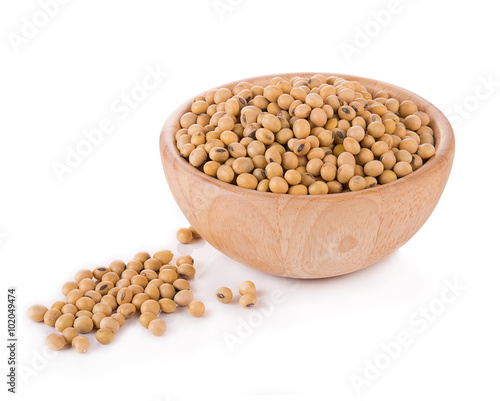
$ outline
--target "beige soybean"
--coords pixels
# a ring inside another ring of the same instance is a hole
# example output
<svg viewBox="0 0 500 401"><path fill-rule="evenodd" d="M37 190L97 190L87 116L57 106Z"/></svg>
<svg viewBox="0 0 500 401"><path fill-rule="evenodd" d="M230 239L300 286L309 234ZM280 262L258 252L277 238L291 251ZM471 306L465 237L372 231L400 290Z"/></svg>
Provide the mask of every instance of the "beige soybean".
<svg viewBox="0 0 500 401"><path fill-rule="evenodd" d="M256 189L258 182L257 178L253 175L249 173L244 173L237 176L237 185L244 188L251 189Z"/></svg>
<svg viewBox="0 0 500 401"><path fill-rule="evenodd" d="M384 170L384 165L381 161L377 160L372 160L365 164L363 169L364 173L368 176L375 177L379 176Z"/></svg>
<svg viewBox="0 0 500 401"><path fill-rule="evenodd" d="M85 269L78 271L75 275L75 282L78 283L82 280L86 278L92 279L91 278L93 277L93 273L91 270L87 269Z"/></svg>
<svg viewBox="0 0 500 401"><path fill-rule="evenodd" d="M413 171L417 170L419 168L423 165L423 159L417 154L415 154L414 153L412 162L410 164L412 167Z"/></svg>
<svg viewBox="0 0 500 401"><path fill-rule="evenodd" d="M88 317L93 318L93 313L90 311L84 310L80 310L82 311L78 311L75 315L75 317L85 316Z"/></svg>
<svg viewBox="0 0 500 401"><path fill-rule="evenodd" d="M56 309L61 311L62 309L66 304L64 301L56 301L51 307L51 309Z"/></svg>
<svg viewBox="0 0 500 401"><path fill-rule="evenodd" d="M44 321L44 316L47 311L48 311L47 307L46 307L42 305L33 305L28 309L27 314L28 318L33 321L36 322L40 322Z"/></svg>
<svg viewBox="0 0 500 401"><path fill-rule="evenodd" d="M238 290L240 294L240 295L251 294L255 294L256 290L256 286L255 285L252 281L246 280L247 281L243 281L239 286Z"/></svg>
<svg viewBox="0 0 500 401"><path fill-rule="evenodd" d="M88 317L82 316L75 319L73 326L78 332L82 334L86 334L93 330L94 324L93 320ZM102 321L101 319L101 323L102 325Z"/></svg>
<svg viewBox="0 0 500 401"><path fill-rule="evenodd" d="M158 274L154 270L150 269L145 269L140 272L140 275L146 277L149 282L150 282L153 280L158 278ZM161 268L161 266L157 269Z"/></svg>
<svg viewBox="0 0 500 401"><path fill-rule="evenodd" d="M284 178L276 176L271 179L270 180L269 185L269 189L274 193L282 194L286 194L288 190L289 186L287 182Z"/></svg>
<svg viewBox="0 0 500 401"><path fill-rule="evenodd" d="M144 302L150 299L149 295L148 295L144 293L139 293L134 295L131 304L137 309L135 310L140 310L141 307ZM161 293L161 288L160 291Z"/></svg>
<svg viewBox="0 0 500 401"><path fill-rule="evenodd" d="M420 145L419 144L417 152L419 156L423 159L428 159L435 155L435 149L433 145L429 143L425 143Z"/></svg>
<svg viewBox="0 0 500 401"><path fill-rule="evenodd" d="M139 276L142 278L136 279L131 281L127 288L129 288L132 292L135 295L139 293L143 293L144 291L144 284L147 285L146 281L144 281L145 277L137 274L136 275L132 277L132 279L137 276ZM142 283L143 285L138 285L140 284L138 283Z"/></svg>
<svg viewBox="0 0 500 401"><path fill-rule="evenodd" d="M103 328L105 329L101 329L97 330L96 335L96 340L100 343L104 345L106 345L112 342L114 338L114 333L111 329L107 328Z"/></svg>
<svg viewBox="0 0 500 401"><path fill-rule="evenodd" d="M149 296L150 299L157 300L160 298L160 293L159 288L154 286L148 285L145 289L144 293Z"/></svg>
<svg viewBox="0 0 500 401"><path fill-rule="evenodd" d="M55 327L59 332L63 332L66 328L71 327L73 327L75 320L75 315L74 315L70 313L67 313L62 315L57 319L55 323Z"/></svg>
<svg viewBox="0 0 500 401"><path fill-rule="evenodd" d="M313 183L308 187L308 191L310 195L324 195L328 194L328 186L325 182L319 181L317 181Z"/></svg>
<svg viewBox="0 0 500 401"><path fill-rule="evenodd" d="M80 289L73 289L67 294L66 299L66 303L71 304L76 304L76 301L85 295L84 294Z"/></svg>
<svg viewBox="0 0 500 401"><path fill-rule="evenodd" d="M86 353L90 347L90 342L86 337L82 336L78 336L73 339L71 344L74 350L75 350L80 353Z"/></svg>
<svg viewBox="0 0 500 401"><path fill-rule="evenodd" d="M188 281L184 279L176 279L172 284L174 288L178 291L184 290L188 290L190 289L190 285Z"/></svg>
<svg viewBox="0 0 500 401"><path fill-rule="evenodd" d="M148 280L145 276L137 275L131 278L131 285L133 285L141 287L143 292L143 289L147 286L149 281Z"/></svg>
<svg viewBox="0 0 500 401"><path fill-rule="evenodd" d="M66 304L66 302L62 301L57 301L52 304L51 309L56 309L61 311L62 309Z"/></svg>
<svg viewBox="0 0 500 401"><path fill-rule="evenodd" d="M162 250L154 253L153 257L158 260L164 265L168 264L173 258L173 253L169 250Z"/></svg>
<svg viewBox="0 0 500 401"><path fill-rule="evenodd" d="M168 283L164 283L166 284L162 284L159 288L160 294L162 298L173 298L176 293L176 291L172 284Z"/></svg>
<svg viewBox="0 0 500 401"><path fill-rule="evenodd" d="M354 176L354 168L352 165L346 164L342 164L344 165L339 166L337 170L337 179L340 183L344 184L348 183L350 179Z"/></svg>
<svg viewBox="0 0 500 401"><path fill-rule="evenodd" d="M107 317L104 313L100 312L96 312L91 317L94 323L94 326L99 329L100 327L100 322L106 317Z"/></svg>
<svg viewBox="0 0 500 401"><path fill-rule="evenodd" d="M173 299L176 304L181 307L186 306L191 302L193 301L193 293L189 290L182 290L175 294L174 299Z"/></svg>
<svg viewBox="0 0 500 401"><path fill-rule="evenodd" d="M151 256L148 252L144 251L140 251L135 254L133 259L142 263L143 264L146 260L150 258Z"/></svg>
<svg viewBox="0 0 500 401"><path fill-rule="evenodd" d="M48 348L52 350L56 351L60 350L65 346L66 342L65 338L60 334L54 333L50 333L46 338L45 343Z"/></svg>
<svg viewBox="0 0 500 401"><path fill-rule="evenodd" d="M132 270L138 273L143 269L143 262L142 262L138 260L132 260L126 265L126 269L128 270ZM122 278L127 278L129 277L124 277L123 272L122 274Z"/></svg>
<svg viewBox="0 0 500 401"><path fill-rule="evenodd" d="M61 333L64 338L66 342L66 344L71 344L73 339L79 335L78 331L73 327L66 327L68 328L64 329L62 333Z"/></svg>
<svg viewBox="0 0 500 401"><path fill-rule="evenodd" d="M395 172L399 179L400 178L405 176L413 172L413 169L410 163L404 162L397 162L393 168L394 174Z"/></svg>
<svg viewBox="0 0 500 401"><path fill-rule="evenodd" d="M101 266L102 267L98 267L93 270L93 275L96 280L100 281L105 273L106 273L110 271L109 268Z"/></svg>
<svg viewBox="0 0 500 401"><path fill-rule="evenodd" d="M56 309L62 312L62 310L67 304L63 301L56 301L51 307L51 309Z"/></svg>
<svg viewBox="0 0 500 401"><path fill-rule="evenodd" d="M110 304L102 302L100 302L95 305L92 310L92 313L102 313L107 316L110 316L112 313L112 307Z"/></svg>
<svg viewBox="0 0 500 401"><path fill-rule="evenodd" d="M142 304L140 309L141 313L150 312L156 315L160 312L160 306L158 302L150 299L146 301Z"/></svg>
<svg viewBox="0 0 500 401"><path fill-rule="evenodd" d="M110 316L119 322L120 328L125 322L125 318L122 314L118 313L114 313Z"/></svg>
<svg viewBox="0 0 500 401"><path fill-rule="evenodd" d="M149 282L148 287L153 286L158 288L164 283L161 279L157 278L155 278Z"/></svg>
<svg viewBox="0 0 500 401"><path fill-rule="evenodd" d="M78 310L83 310L92 311L92 310L96 303L93 299L85 295L85 296L80 298L76 301L75 306Z"/></svg>
<svg viewBox="0 0 500 401"><path fill-rule="evenodd" d="M241 296L239 302L240 305L245 308L251 308L256 304L257 300L256 296L253 294L249 293Z"/></svg>
<svg viewBox="0 0 500 401"><path fill-rule="evenodd" d="M176 266L178 267L182 264L187 264L194 265L194 259L189 255L182 255L178 257L176 261Z"/></svg>
<svg viewBox="0 0 500 401"><path fill-rule="evenodd" d="M109 265L109 270L118 274L119 275L121 275L125 269L126 267L125 263L123 261L119 260L113 260Z"/></svg>
<svg viewBox="0 0 500 401"><path fill-rule="evenodd" d="M136 311L136 307L131 303L125 303L127 304L123 304L118 307L117 312L121 314L127 319L135 315Z"/></svg>
<svg viewBox="0 0 500 401"><path fill-rule="evenodd" d="M156 319L154 320L153 320L149 323L148 328L151 333L156 336L160 336L164 334L166 330L166 323L161 319Z"/></svg>
<svg viewBox="0 0 500 401"><path fill-rule="evenodd" d="M192 233L189 229L185 228L182 228L178 230L176 234L176 237L179 242L183 244L187 244L190 243L193 237L192 238Z"/></svg>
<svg viewBox="0 0 500 401"><path fill-rule="evenodd" d="M189 280L193 278L194 278L196 271L194 267L190 264L186 263L179 265L177 272L179 277L183 279Z"/></svg>
<svg viewBox="0 0 500 401"><path fill-rule="evenodd" d="M216 292L216 297L219 302L227 304L228 303L232 300L233 296L232 290L227 287L220 287Z"/></svg>
<svg viewBox="0 0 500 401"><path fill-rule="evenodd" d="M150 322L156 319L157 319L157 315L153 313L149 312L144 312L143 314L142 312L139 318L139 322L143 327L148 328Z"/></svg>
<svg viewBox="0 0 500 401"><path fill-rule="evenodd" d="M159 271L160 267L164 264L161 261L153 257L146 260L143 264L143 266L145 270L151 270L155 272Z"/></svg>
<svg viewBox="0 0 500 401"><path fill-rule="evenodd" d="M138 275L138 272L134 270L130 269L126 269L122 274L121 277L123 278L120 280L128 280L130 286L130 281L134 276Z"/></svg>
<svg viewBox="0 0 500 401"><path fill-rule="evenodd" d="M110 305L112 309L113 310L117 308L118 306L117 299L116 301L116 296L119 290L117 292L116 290L116 295L114 294L112 295L109 293L101 298L101 303L105 303ZM113 288L113 292L114 291L117 289Z"/></svg>
<svg viewBox="0 0 500 401"><path fill-rule="evenodd" d="M378 182L381 184L387 184L396 181L398 177L397 178L397 174L390 170L384 170L382 174L378 177Z"/></svg>
<svg viewBox="0 0 500 401"><path fill-rule="evenodd" d="M176 273L176 271L169 269L165 269L159 273L159 279L163 281L165 283L172 284L178 277L178 269Z"/></svg>
<svg viewBox="0 0 500 401"><path fill-rule="evenodd" d="M138 284L130 284L128 287L129 290L133 292L131 293L135 295L138 294L142 294L144 291L144 287Z"/></svg>
<svg viewBox="0 0 500 401"><path fill-rule="evenodd" d="M67 296L69 292L75 289L78 289L78 283L74 282L75 281L71 281L65 283L62 288L62 294L65 296Z"/></svg>
<svg viewBox="0 0 500 401"><path fill-rule="evenodd" d="M165 313L172 313L176 310L177 306L175 302L171 299L167 298L163 298L158 301L161 311Z"/></svg>
<svg viewBox="0 0 500 401"><path fill-rule="evenodd" d="M132 291L128 288L122 288L118 293L116 299L117 304L120 305L125 303L129 303L132 301L133 295Z"/></svg>
<svg viewBox="0 0 500 401"><path fill-rule="evenodd" d="M112 317L104 317L100 322L100 329L107 329L105 328L112 330L115 335L118 330L119 330L120 326L120 322L114 318Z"/></svg>
<svg viewBox="0 0 500 401"><path fill-rule="evenodd" d="M355 192L366 188L366 181L364 177L357 175L350 179L348 184L351 191Z"/></svg>
<svg viewBox="0 0 500 401"><path fill-rule="evenodd" d="M84 297L86 297L90 298L96 303L100 302L101 298L102 300L102 295L97 292L98 291L92 290L91 291L87 291L84 295Z"/></svg>
<svg viewBox="0 0 500 401"><path fill-rule="evenodd" d="M103 281L96 285L95 289L98 293L102 295L106 295L109 291L109 290L113 288L114 286L113 282L109 281Z"/></svg>
<svg viewBox="0 0 500 401"><path fill-rule="evenodd" d="M50 309L45 312L43 319L44 323L51 327L55 327L55 324L57 320L62 314L60 310L56 309Z"/></svg>
<svg viewBox="0 0 500 401"><path fill-rule="evenodd" d="M200 301L191 301L188 306L188 310L191 315L195 317L202 317L205 312L205 305Z"/></svg>

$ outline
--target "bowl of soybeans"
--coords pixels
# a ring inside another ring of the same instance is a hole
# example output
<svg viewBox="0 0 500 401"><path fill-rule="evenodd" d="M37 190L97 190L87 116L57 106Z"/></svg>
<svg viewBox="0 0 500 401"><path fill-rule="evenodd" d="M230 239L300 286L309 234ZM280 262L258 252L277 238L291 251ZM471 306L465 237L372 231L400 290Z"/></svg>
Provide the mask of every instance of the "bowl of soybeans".
<svg viewBox="0 0 500 401"><path fill-rule="evenodd" d="M295 278L324 278L350 273L374 264L402 246L420 229L434 209L444 189L453 163L455 144L452 127L442 112L427 100L401 87L369 78L334 73L287 73L248 78L218 86L189 99L174 111L163 126L160 137L160 149L164 172L170 189L183 214L204 239L227 256L243 264L274 275Z"/></svg>

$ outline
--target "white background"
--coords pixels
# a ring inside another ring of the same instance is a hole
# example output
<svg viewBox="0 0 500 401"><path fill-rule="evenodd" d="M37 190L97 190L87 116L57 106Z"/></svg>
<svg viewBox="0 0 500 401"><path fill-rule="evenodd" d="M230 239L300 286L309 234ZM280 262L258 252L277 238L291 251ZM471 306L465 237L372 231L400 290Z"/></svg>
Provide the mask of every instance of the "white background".
<svg viewBox="0 0 500 401"><path fill-rule="evenodd" d="M500 353L498 231L498 120L500 65L497 41L500 33L494 2L404 1L391 9L386 1L279 1L221 0L229 8L217 11L213 1L69 1L44 22L37 0L4 3L0 6L1 40L0 261L2 272L2 331L5 335L6 287L17 287L19 354L18 394L13 399L31 400L42 394L54 400L114 399L171 400L206 399L229 400L423 400L497 400ZM291 71L325 71L356 74L394 83L422 95L444 111L454 124L457 144L455 163L446 189L433 215L415 237L392 256L361 272L331 279L302 282L272 277L235 263L202 242L187 246L176 245L175 230L188 224L171 196L159 161L158 138L163 122L179 103L202 90L244 77ZM119 258L129 261L138 250L154 251L163 248L194 255L199 275L193 286L197 298L206 302L207 314L197 320L184 311L166 316L167 334L157 339L135 321L128 321L108 347L92 341L91 350L83 356L69 349L44 358L44 338L53 329L27 320L24 312L33 303L51 304L61 298L59 287L81 268L93 268ZM104 118L112 121L114 129L60 181L53 170L53 162L64 163L69 147L75 149L84 138L83 131L97 128ZM258 287L259 307L250 312L236 305L220 305L212 294L221 284L236 289L243 279L252 279ZM112 108L146 78L150 68L170 72L127 115ZM437 308L447 279L466 288L425 324L417 314L430 304ZM377 361L389 365L370 376L358 392L352 382L353 374L364 378L366 366ZM396 342L401 332L407 332L411 343L390 358L381 345ZM42 26L31 38L18 42L24 25L35 17ZM2 343L2 383L7 371L5 347ZM350 58L341 48L358 45ZM226 342L228 336L240 336L232 346ZM360 31L370 32L363 42Z"/></svg>

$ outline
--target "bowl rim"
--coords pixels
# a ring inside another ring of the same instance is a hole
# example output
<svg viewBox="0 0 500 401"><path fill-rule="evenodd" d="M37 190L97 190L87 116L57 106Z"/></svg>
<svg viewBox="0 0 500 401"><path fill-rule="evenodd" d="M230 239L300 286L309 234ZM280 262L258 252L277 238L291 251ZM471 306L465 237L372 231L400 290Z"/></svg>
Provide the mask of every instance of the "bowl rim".
<svg viewBox="0 0 500 401"><path fill-rule="evenodd" d="M171 157L174 164L188 170L196 178L212 184L223 190L247 196L266 197L281 199L304 199L311 200L319 198L328 198L332 200L341 201L362 195L375 195L392 190L397 190L400 186L418 181L428 173L442 166L444 160L454 156L455 141L453 129L443 112L430 102L415 93L396 85L370 78L340 73L310 72L297 72L260 75L237 80L208 89L188 99L174 110L163 125L160 135L160 153L162 158ZM231 183L227 183L206 174L190 164L185 158L181 156L176 146L175 134L180 128L179 118L190 109L193 99L197 96L203 96L212 89L227 88L231 90L240 82L265 81L269 82L273 78L278 76L288 80L294 77L310 78L315 75L334 76L348 80L354 80L359 82L369 90L387 90L390 96L399 99L415 101L419 109L427 113L431 119L430 125L434 132L436 153L417 170L404 177L400 178L393 182L362 190L320 195L279 194L270 192L263 192L252 189L243 188Z"/></svg>

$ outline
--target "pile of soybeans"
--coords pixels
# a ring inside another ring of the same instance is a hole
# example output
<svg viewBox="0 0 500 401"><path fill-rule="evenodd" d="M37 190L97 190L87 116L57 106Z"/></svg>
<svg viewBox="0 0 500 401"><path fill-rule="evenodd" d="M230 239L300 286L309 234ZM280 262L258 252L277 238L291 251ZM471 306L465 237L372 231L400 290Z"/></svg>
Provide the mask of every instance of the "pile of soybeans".
<svg viewBox="0 0 500 401"><path fill-rule="evenodd" d="M282 194L319 195L361 190L393 182L416 171L435 154L435 139L429 116L411 100L400 101L384 90L372 93L359 83L334 76L327 77L319 74L309 78L295 77L289 80L278 77L272 78L267 86L254 85L242 81L232 89L222 88L212 90L194 99L190 110L180 118L180 128L175 135L176 144L180 154L199 170L224 182L255 190Z"/></svg>

